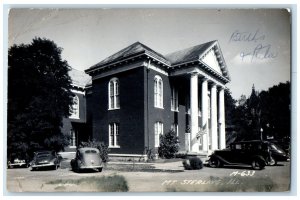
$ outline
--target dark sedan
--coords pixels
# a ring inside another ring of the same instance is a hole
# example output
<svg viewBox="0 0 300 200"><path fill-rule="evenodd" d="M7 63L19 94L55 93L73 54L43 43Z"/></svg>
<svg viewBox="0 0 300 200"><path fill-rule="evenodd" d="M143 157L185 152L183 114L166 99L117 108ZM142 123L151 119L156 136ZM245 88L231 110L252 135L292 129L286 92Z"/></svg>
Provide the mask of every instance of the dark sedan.
<svg viewBox="0 0 300 200"><path fill-rule="evenodd" d="M245 141L241 142L231 143L230 148L222 150L216 150L210 157L209 161L209 165L212 167L221 167L224 165L237 165L239 166L244 165L248 165L252 166L253 169L258 170L264 169L267 164L267 161L270 155L269 145L267 142L261 141Z"/></svg>

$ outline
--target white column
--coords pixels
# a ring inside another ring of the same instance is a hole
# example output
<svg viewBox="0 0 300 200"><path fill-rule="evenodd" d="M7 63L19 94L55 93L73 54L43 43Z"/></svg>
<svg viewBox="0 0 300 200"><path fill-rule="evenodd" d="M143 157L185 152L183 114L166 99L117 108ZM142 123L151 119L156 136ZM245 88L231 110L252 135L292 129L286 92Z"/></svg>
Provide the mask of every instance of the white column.
<svg viewBox="0 0 300 200"><path fill-rule="evenodd" d="M203 139L202 143L203 151L208 151L208 83L207 79L204 79L202 83L201 103L202 111L201 110L202 115L201 127L204 131L201 133L206 133L202 135L202 139Z"/></svg>
<svg viewBox="0 0 300 200"><path fill-rule="evenodd" d="M219 92L219 117L218 121L219 125L219 148L222 149L226 148L226 144L225 129L225 114L224 97L224 88L221 88Z"/></svg>
<svg viewBox="0 0 300 200"><path fill-rule="evenodd" d="M191 74L190 83L190 105L191 123L191 144L190 142L192 152L199 152L199 143L197 139L196 138L198 131L198 75L197 73L193 73Z"/></svg>
<svg viewBox="0 0 300 200"><path fill-rule="evenodd" d="M211 88L211 122L211 139L212 137L211 146L211 150L215 150L218 149L218 140L217 125L218 127L217 118L217 91L216 86L214 83Z"/></svg>

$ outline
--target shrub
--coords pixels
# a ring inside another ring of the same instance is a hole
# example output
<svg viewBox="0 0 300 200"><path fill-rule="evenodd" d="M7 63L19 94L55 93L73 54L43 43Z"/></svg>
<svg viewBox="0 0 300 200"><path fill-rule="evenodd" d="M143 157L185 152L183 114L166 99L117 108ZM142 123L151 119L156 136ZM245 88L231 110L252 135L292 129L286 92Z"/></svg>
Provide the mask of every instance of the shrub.
<svg viewBox="0 0 300 200"><path fill-rule="evenodd" d="M93 147L99 149L100 153L100 156L102 160L104 163L108 162L108 154L109 150L107 145L106 145L102 142L97 141L93 139L92 141L90 140L87 142L81 142L79 146L79 148L86 147Z"/></svg>
<svg viewBox="0 0 300 200"><path fill-rule="evenodd" d="M159 157L168 159L173 158L174 158L176 153L178 152L179 148L179 141L178 137L177 137L175 132L171 130L172 131L170 131L163 135L160 135L160 145L158 149L158 151Z"/></svg>
<svg viewBox="0 0 300 200"><path fill-rule="evenodd" d="M197 157L192 157L187 160L185 160L183 161L183 165L185 169L186 170L195 170L202 169L203 167L203 163L201 159Z"/></svg>

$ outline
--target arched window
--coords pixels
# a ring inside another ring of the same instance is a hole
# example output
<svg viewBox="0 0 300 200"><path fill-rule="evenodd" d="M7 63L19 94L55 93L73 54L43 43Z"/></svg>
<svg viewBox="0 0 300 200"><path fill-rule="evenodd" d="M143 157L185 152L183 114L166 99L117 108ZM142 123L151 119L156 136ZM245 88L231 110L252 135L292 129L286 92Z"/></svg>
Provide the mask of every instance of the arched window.
<svg viewBox="0 0 300 200"><path fill-rule="evenodd" d="M119 80L117 78L113 78L109 81L108 88L109 105L109 109L119 109L120 107L119 90Z"/></svg>
<svg viewBox="0 0 300 200"><path fill-rule="evenodd" d="M163 82L160 76L156 75L158 76L155 76L154 81L154 106L158 108L163 108Z"/></svg>
<svg viewBox="0 0 300 200"><path fill-rule="evenodd" d="M72 112L71 113L70 118L74 118L79 119L79 99L77 95L76 94L73 98Z"/></svg>

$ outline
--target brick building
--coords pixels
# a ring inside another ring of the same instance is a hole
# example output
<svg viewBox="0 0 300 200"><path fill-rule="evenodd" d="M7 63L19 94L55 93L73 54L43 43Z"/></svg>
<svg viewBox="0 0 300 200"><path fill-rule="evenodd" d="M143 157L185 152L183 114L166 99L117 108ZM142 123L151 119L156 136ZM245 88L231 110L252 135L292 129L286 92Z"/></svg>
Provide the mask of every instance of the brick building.
<svg viewBox="0 0 300 200"><path fill-rule="evenodd" d="M86 117L70 120L78 139L94 138L107 144L110 149L111 156L135 156L143 154L145 147L155 150L159 145L159 135L174 129L180 140L180 150L185 151L206 154L213 150L225 148L225 126L224 93L225 84L229 82L230 78L227 69L218 41L213 41L165 55L161 54L138 42L127 47L89 68L85 71L93 80L77 88L79 101L86 105L86 111L79 111Z"/></svg>

